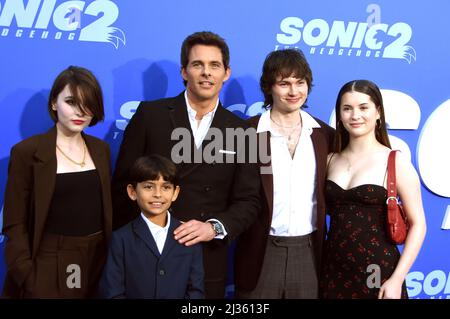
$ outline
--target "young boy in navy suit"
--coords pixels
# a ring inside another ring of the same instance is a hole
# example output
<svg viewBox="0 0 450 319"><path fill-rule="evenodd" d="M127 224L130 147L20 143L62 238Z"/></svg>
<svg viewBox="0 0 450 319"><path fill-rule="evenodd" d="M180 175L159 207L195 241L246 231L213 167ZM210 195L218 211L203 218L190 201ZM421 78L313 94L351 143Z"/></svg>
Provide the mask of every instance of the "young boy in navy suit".
<svg viewBox="0 0 450 319"><path fill-rule="evenodd" d="M141 214L135 219L113 233L107 260L100 283L100 297L105 298L190 299L204 298L204 275L201 245L185 246L177 242L172 235L174 230L182 223L170 215L169 208L176 199L180 190L176 167L171 161L164 157L157 155L139 157L129 171L130 182L127 186L127 191L131 200L135 201L141 210Z"/></svg>

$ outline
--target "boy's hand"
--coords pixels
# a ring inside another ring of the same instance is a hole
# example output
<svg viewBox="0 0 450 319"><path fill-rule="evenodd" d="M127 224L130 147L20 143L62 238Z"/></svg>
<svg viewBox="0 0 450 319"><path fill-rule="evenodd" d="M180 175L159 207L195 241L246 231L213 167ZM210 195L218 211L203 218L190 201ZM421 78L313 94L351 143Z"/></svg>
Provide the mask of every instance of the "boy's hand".
<svg viewBox="0 0 450 319"><path fill-rule="evenodd" d="M200 242L204 242L212 240L215 236L215 232L210 222L203 222L196 220L190 220L185 222L174 230L174 237L179 243L184 245L189 246L196 244Z"/></svg>

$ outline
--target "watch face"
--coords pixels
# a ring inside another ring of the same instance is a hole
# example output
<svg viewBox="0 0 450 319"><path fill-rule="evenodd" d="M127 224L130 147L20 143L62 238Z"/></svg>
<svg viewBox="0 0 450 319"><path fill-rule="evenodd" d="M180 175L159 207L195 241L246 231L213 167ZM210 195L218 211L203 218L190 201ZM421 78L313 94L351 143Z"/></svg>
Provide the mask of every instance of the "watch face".
<svg viewBox="0 0 450 319"><path fill-rule="evenodd" d="M223 234L222 228L220 224L218 222L214 222L213 225L214 230L216 233L216 235L220 235Z"/></svg>

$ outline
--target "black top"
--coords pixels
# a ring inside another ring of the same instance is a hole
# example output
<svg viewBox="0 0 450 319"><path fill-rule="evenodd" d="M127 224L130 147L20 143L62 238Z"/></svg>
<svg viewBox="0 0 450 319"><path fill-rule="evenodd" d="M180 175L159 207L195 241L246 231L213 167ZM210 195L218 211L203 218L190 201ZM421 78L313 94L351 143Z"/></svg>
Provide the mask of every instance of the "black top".
<svg viewBox="0 0 450 319"><path fill-rule="evenodd" d="M55 187L47 218L45 232L68 236L85 236L102 230L103 226L103 218L102 195L101 185L97 170L96 169L87 171L56 174L56 180Z"/></svg>

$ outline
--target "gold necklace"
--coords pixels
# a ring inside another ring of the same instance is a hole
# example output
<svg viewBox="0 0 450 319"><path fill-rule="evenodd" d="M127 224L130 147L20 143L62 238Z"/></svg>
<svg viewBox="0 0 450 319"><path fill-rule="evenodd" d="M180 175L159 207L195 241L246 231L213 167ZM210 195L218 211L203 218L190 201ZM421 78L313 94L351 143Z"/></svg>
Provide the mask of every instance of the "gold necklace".
<svg viewBox="0 0 450 319"><path fill-rule="evenodd" d="M86 165L85 161L86 155L86 145L83 139L83 158L81 162L77 162L71 158L65 153L63 151L56 143L56 147L58 151L59 150L61 154L65 157L71 162L75 164L80 166L82 168Z"/></svg>
<svg viewBox="0 0 450 319"><path fill-rule="evenodd" d="M292 126L283 126L278 123L270 116L271 121L279 127L281 128L284 134L288 141L288 144L292 145L290 144L296 145L298 141L296 141L296 136L299 132L297 132L297 130L299 127L301 123L301 117L300 120L296 125ZM285 129L291 129L290 132L285 132ZM297 134L294 135L296 132ZM293 139L293 135L295 136L294 137Z"/></svg>
<svg viewBox="0 0 450 319"><path fill-rule="evenodd" d="M300 120L296 125L292 126L285 126L281 125L274 120L270 114L270 117L271 121L277 125L278 126L282 128L294 128L298 127L301 123L301 117Z"/></svg>

